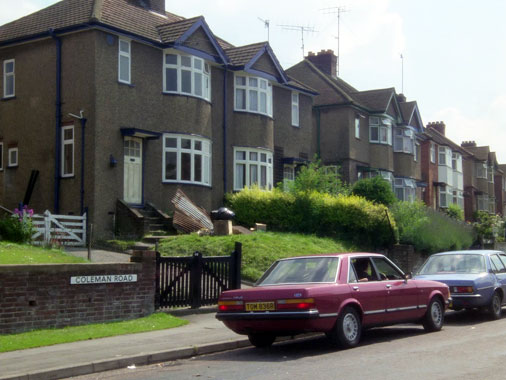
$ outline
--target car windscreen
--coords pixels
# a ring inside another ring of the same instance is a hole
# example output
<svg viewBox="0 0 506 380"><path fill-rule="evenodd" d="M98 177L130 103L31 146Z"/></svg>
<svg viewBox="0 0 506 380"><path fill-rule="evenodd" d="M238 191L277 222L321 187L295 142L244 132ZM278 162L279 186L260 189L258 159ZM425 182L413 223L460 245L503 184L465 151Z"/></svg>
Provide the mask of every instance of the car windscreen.
<svg viewBox="0 0 506 380"><path fill-rule="evenodd" d="M486 271L486 267L484 257L481 255L465 254L449 254L445 255L431 256L417 274L425 275L449 273L480 273Z"/></svg>
<svg viewBox="0 0 506 380"><path fill-rule="evenodd" d="M339 258L335 257L316 257L312 258L301 258L281 260L272 265L266 273L265 273L255 285L271 285L293 283L314 283L335 282L338 266Z"/></svg>

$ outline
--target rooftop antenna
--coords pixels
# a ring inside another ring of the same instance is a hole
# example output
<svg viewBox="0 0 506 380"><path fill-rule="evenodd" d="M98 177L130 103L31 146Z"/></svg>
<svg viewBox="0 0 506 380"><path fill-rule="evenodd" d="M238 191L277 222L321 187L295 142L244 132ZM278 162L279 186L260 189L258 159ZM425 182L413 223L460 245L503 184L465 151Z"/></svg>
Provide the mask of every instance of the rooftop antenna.
<svg viewBox="0 0 506 380"><path fill-rule="evenodd" d="M298 25L277 25L279 26L286 30L300 31L301 33L301 37L302 47L301 45L303 60L305 56L304 43L304 32L315 32L314 27L309 27Z"/></svg>
<svg viewBox="0 0 506 380"><path fill-rule="evenodd" d="M268 43L269 41L270 43L270 20L265 20L259 17L258 18L259 20L264 23L265 28L267 28Z"/></svg>
<svg viewBox="0 0 506 380"><path fill-rule="evenodd" d="M404 93L404 88L403 90L404 83L403 66L403 54L400 54L401 62L401 93Z"/></svg>
<svg viewBox="0 0 506 380"><path fill-rule="evenodd" d="M335 37L337 40L337 76L339 76L340 66L340 23L341 13L343 13L349 11L344 8L346 7L339 6L337 7L333 7L320 9L322 12L323 10L325 14L337 14L338 26L338 32L337 37Z"/></svg>

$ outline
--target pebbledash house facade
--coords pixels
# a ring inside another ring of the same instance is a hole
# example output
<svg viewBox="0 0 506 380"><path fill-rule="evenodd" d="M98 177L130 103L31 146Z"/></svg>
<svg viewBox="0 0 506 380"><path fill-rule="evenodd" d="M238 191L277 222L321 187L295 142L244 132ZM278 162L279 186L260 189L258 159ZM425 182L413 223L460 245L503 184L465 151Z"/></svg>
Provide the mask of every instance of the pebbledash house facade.
<svg viewBox="0 0 506 380"><path fill-rule="evenodd" d="M222 205L224 193L255 184L268 190L316 154L316 137L312 123L312 102L316 91L287 76L267 42L236 47L215 36L202 17L187 19L165 12L165 0L64 0L49 7L0 27L0 75L2 95L0 101L0 205L13 209L31 192L29 206L39 212L49 209L52 213L80 215L87 210L97 238L109 238L113 229L113 215L139 215L139 210L146 206L167 212L174 194L179 187L200 206L209 210Z"/></svg>

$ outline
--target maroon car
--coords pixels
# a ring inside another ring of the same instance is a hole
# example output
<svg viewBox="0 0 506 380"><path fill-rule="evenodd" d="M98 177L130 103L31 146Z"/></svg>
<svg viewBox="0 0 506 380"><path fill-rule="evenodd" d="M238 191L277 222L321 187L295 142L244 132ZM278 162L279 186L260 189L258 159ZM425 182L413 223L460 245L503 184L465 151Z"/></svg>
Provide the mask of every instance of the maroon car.
<svg viewBox="0 0 506 380"><path fill-rule="evenodd" d="M308 332L324 332L332 342L346 348L356 346L359 342L363 328L407 322L422 323L426 331L437 331L442 328L445 310L449 302L449 290L447 285L433 281L413 280L383 255L370 253L342 253L311 256L297 257L276 261L252 288L226 291L219 298L219 310L216 317L236 333L248 335L250 342L257 347L270 346L277 336L285 336Z"/></svg>

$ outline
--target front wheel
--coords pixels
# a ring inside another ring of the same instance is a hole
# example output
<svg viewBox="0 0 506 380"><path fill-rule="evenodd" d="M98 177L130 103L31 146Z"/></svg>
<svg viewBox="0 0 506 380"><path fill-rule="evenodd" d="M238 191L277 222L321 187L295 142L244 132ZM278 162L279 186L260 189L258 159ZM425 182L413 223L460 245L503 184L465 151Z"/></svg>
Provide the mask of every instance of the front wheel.
<svg viewBox="0 0 506 380"><path fill-rule="evenodd" d="M345 307L340 314L333 331L328 333L327 336L334 344L337 344L344 348L351 348L357 346L360 340L362 329L360 317L357 311L351 307Z"/></svg>
<svg viewBox="0 0 506 380"><path fill-rule="evenodd" d="M249 334L248 337L249 340L252 345L258 348L268 347L272 345L276 337L275 335L267 334Z"/></svg>
<svg viewBox="0 0 506 380"><path fill-rule="evenodd" d="M432 298L430 302L422 323L424 328L428 332L432 332L441 330L443 325L444 319L444 308L442 303L439 298Z"/></svg>
<svg viewBox="0 0 506 380"><path fill-rule="evenodd" d="M491 302L488 308L489 315L491 319L496 320L501 318L501 306L502 300L500 294L496 291L493 295Z"/></svg>

